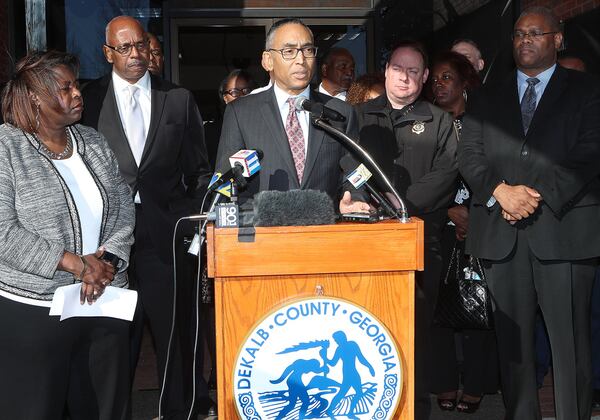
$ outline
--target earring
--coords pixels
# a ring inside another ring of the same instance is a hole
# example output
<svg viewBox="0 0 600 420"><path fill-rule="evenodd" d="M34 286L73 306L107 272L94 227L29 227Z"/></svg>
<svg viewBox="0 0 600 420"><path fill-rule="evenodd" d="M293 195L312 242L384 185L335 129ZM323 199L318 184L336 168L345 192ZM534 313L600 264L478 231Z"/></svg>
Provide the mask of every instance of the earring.
<svg viewBox="0 0 600 420"><path fill-rule="evenodd" d="M462 93L464 100L464 102L467 103L468 99L467 91L465 90L464 89Z"/></svg>
<svg viewBox="0 0 600 420"><path fill-rule="evenodd" d="M37 134L40 124L40 105L38 102L37 106L36 119L36 126L35 131Z"/></svg>

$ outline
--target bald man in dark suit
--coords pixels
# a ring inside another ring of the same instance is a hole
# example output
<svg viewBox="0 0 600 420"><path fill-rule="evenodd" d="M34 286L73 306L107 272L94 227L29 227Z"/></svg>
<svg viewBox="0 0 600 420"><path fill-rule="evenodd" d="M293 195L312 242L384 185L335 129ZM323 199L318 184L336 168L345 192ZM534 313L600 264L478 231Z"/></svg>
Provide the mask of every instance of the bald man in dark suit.
<svg viewBox="0 0 600 420"><path fill-rule="evenodd" d="M161 385L169 354L169 367L161 413L167 418L185 419L189 408L192 368L192 363L182 355L192 352L191 334L186 323L191 316L179 316L170 350L169 346L172 320L174 287L172 246L175 223L181 217L200 212L201 201L212 173L208 164L201 117L191 93L148 72L150 49L149 41L141 24L131 17L121 16L112 20L107 27L107 39L103 50L106 58L113 68L112 73L87 85L83 91L85 107L81 123L94 127L104 135L117 158L121 173L131 188L136 208L135 244L132 254L133 266L129 273L139 294L138 305L149 325L156 346L159 380ZM133 355L137 362L143 319L135 317ZM191 279L178 275L177 284L178 300L185 286L191 287ZM193 309L179 300L177 308L179 314ZM183 242L180 237L175 241L179 252ZM205 386L203 392L208 400L208 392Z"/></svg>

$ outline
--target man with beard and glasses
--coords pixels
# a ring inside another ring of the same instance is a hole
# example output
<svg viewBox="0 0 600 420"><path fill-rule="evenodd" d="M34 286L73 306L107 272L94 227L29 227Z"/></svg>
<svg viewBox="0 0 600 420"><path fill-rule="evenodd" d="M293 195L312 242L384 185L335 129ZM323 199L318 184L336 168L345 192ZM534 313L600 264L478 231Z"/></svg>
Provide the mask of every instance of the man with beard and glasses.
<svg viewBox="0 0 600 420"><path fill-rule="evenodd" d="M467 105L458 155L460 171L473 191L466 248L468 253L481 258L494 304L494 317L500 363L502 390L508 419L528 420L541 418L536 381L534 332L537 307L541 309L548 331L552 352L555 405L557 420L589 420L591 415L592 379L590 340L590 301L594 276L600 248L600 82L595 76L557 66L557 52L564 41L559 22L548 8L532 7L522 12L514 26L512 47L517 69L498 85L486 86L472 96Z"/></svg>
<svg viewBox="0 0 600 420"><path fill-rule="evenodd" d="M174 282L172 246L175 223L180 217L198 213L211 175L211 169L207 159L202 120L191 92L148 73L150 44L143 26L136 20L127 16L119 16L110 21L106 28L106 42L103 49L106 60L112 64L112 73L88 84L83 93L86 104L82 122L101 132L116 155L121 173L130 186L136 210L135 244L132 252L130 278L139 294L138 311L134 320L132 353L134 369L139 352L143 322L147 320L156 348L159 380L162 385L168 357L168 375L161 390L162 412L166 418L186 418L191 385L192 365L189 355L193 350L188 322L192 308L180 301L180 297L191 296L193 284L190 278L180 274L181 263L179 258L177 282L178 311L174 337L170 341L175 286ZM176 237L177 256L182 254L183 240ZM196 394L207 398L208 393L205 382Z"/></svg>

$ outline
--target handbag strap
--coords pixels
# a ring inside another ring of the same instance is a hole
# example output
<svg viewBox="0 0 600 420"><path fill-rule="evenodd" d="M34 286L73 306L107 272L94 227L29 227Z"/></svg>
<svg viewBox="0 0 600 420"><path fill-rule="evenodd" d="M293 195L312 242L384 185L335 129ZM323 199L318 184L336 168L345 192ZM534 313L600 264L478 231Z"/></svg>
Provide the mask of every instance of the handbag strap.
<svg viewBox="0 0 600 420"><path fill-rule="evenodd" d="M486 282L486 278L485 273L481 265L480 260L479 258L475 257L474 257L470 255L469 258L469 264L471 268L475 268L474 267L478 268L478 272L481 276L481 281Z"/></svg>
<svg viewBox="0 0 600 420"><path fill-rule="evenodd" d="M448 280L451 268L455 259L457 259L460 252L458 247L457 246L457 241L455 241L455 242L447 270L444 280L444 284L448 284ZM459 272L459 265L457 262L456 266L457 276L458 278Z"/></svg>

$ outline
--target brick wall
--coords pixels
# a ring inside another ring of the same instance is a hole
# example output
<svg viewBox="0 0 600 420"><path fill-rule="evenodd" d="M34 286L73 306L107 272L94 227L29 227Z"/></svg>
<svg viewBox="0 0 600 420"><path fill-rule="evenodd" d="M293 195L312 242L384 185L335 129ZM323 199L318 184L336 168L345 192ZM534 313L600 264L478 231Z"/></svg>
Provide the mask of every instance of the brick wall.
<svg viewBox="0 0 600 420"><path fill-rule="evenodd" d="M564 20L574 17L596 8L600 7L600 0L526 0L522 0L522 8L524 9L531 6L545 6L552 9L559 19Z"/></svg>

